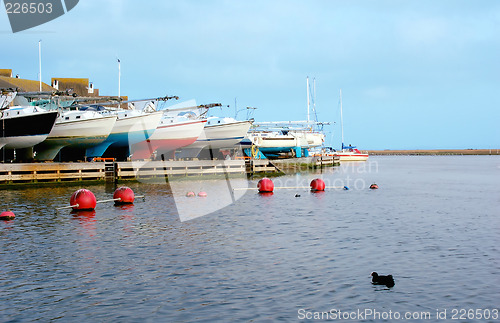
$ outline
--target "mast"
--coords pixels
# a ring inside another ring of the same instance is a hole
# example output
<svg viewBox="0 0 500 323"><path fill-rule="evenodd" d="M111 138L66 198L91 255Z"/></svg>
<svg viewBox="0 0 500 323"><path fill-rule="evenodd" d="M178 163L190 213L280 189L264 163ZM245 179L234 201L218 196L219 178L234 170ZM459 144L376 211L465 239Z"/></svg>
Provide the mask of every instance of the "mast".
<svg viewBox="0 0 500 323"><path fill-rule="evenodd" d="M342 151L344 148L344 138L343 125L343 121L342 104L342 91L340 88L340 109L341 127L341 133L342 147Z"/></svg>
<svg viewBox="0 0 500 323"><path fill-rule="evenodd" d="M313 95L312 93L313 99L313 107L314 117L316 122L318 121L317 118L316 110L315 106L316 98L316 91L315 82L315 78L313 78Z"/></svg>
<svg viewBox="0 0 500 323"><path fill-rule="evenodd" d="M309 79L308 77L306 78L307 82L307 86L306 84L307 88L307 121L309 124L310 118L310 102L309 85Z"/></svg>
<svg viewBox="0 0 500 323"><path fill-rule="evenodd" d="M41 40L39 40L39 91L42 92L42 76L41 59Z"/></svg>

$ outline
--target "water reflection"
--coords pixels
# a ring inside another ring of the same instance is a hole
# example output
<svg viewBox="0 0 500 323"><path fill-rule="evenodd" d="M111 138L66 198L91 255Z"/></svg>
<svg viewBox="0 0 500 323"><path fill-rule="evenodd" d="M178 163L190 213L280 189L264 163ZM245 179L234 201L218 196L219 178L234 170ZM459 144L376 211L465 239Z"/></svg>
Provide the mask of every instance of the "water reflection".
<svg viewBox="0 0 500 323"><path fill-rule="evenodd" d="M71 211L71 215L73 216L73 219L78 220L80 227L81 231L78 231L85 237L96 237L96 227L97 223L96 216L96 210L89 211L85 211Z"/></svg>

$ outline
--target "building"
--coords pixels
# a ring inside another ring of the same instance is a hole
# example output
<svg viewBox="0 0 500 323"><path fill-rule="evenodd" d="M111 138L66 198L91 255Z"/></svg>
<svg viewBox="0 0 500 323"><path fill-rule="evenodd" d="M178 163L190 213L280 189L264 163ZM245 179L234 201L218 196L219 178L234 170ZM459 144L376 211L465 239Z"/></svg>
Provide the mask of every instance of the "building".
<svg viewBox="0 0 500 323"><path fill-rule="evenodd" d="M11 89L15 91L22 92L31 92L40 91L40 82L33 80L21 79L17 74L16 77L12 77L12 69L0 69L0 89ZM56 91L56 89L42 82L42 91Z"/></svg>
<svg viewBox="0 0 500 323"><path fill-rule="evenodd" d="M67 91L67 90L71 91L79 96L86 97L99 97L99 89L95 89L92 82L89 82L88 78L51 78L51 86L60 91Z"/></svg>

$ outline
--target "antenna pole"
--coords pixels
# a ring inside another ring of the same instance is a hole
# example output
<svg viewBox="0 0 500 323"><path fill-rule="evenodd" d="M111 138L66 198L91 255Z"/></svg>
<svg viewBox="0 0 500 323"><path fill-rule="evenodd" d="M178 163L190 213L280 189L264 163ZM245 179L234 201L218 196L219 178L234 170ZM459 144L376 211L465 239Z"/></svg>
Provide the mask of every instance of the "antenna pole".
<svg viewBox="0 0 500 323"><path fill-rule="evenodd" d="M39 91L42 92L42 78L41 55L41 40L39 40Z"/></svg>

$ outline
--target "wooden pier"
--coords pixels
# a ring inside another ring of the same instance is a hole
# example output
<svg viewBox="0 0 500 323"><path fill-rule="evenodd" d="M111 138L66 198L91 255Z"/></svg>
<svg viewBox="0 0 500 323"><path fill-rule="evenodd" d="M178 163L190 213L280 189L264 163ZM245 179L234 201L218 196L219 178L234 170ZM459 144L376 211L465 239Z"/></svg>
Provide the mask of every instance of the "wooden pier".
<svg viewBox="0 0 500 323"><path fill-rule="evenodd" d="M176 178L181 177L206 176L212 176L232 174L246 174L245 162L241 160L198 160L196 161L166 161L130 162L119 162L115 163L116 167L116 175L117 179L144 179L167 176Z"/></svg>
<svg viewBox="0 0 500 323"><path fill-rule="evenodd" d="M331 155L319 155L315 156L299 158L283 159L272 160L272 162L275 166L275 167L284 172L295 172L306 171L310 169L314 169L318 168L335 166L340 164L339 157Z"/></svg>
<svg viewBox="0 0 500 323"><path fill-rule="evenodd" d="M112 159L103 159L95 162L63 163L52 162L48 163L0 163L0 186L6 186L22 184L34 184L91 181L98 181L115 182L121 180L138 180L169 177L169 179L191 177L223 176L243 174L256 175L275 174L293 172L326 166L332 166L336 164L336 159L323 156L319 157L310 157L279 160L257 159L213 160L169 161L151 161L117 162Z"/></svg>
<svg viewBox="0 0 500 323"><path fill-rule="evenodd" d="M278 170L269 159L251 159L247 161L246 165L246 169L247 173L251 174L260 173L268 173L279 172L279 168Z"/></svg>
<svg viewBox="0 0 500 323"><path fill-rule="evenodd" d="M169 176L170 177L180 177L237 174L246 174L246 168L244 160L200 160L198 161L171 161L111 162L107 161L103 162L73 163L10 163L0 164L0 185L7 185L29 183L71 182L86 181L110 181L138 179Z"/></svg>

